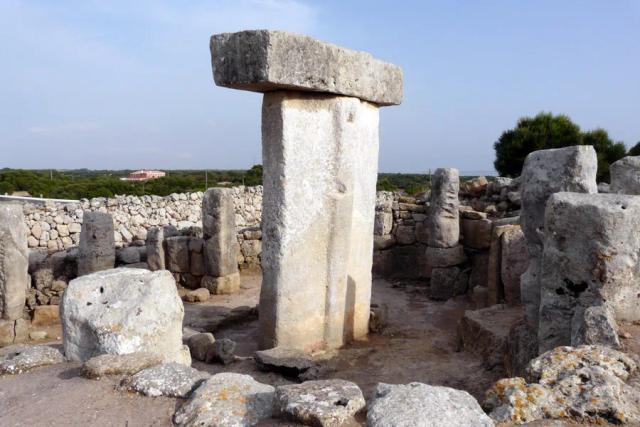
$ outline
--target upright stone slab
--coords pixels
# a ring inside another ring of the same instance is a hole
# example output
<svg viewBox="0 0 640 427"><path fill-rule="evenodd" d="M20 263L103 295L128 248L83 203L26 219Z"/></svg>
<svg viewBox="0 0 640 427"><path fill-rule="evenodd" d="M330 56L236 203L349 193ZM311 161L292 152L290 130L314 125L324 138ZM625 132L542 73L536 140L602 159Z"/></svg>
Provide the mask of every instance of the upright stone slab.
<svg viewBox="0 0 640 427"><path fill-rule="evenodd" d="M78 276L89 274L95 272L114 268L115 262L115 248L113 219L110 214L99 212L84 212L78 254Z"/></svg>
<svg viewBox="0 0 640 427"><path fill-rule="evenodd" d="M608 192L635 195L640 195L640 156L627 156L611 164L610 169L611 182Z"/></svg>
<svg viewBox="0 0 640 427"><path fill-rule="evenodd" d="M459 201L458 197L459 187L459 174L457 169L449 168L440 168L435 171L431 191L431 200L429 222L430 234L429 232L428 246L442 248L447 248L456 246L459 242L460 231L459 218Z"/></svg>
<svg viewBox="0 0 640 427"><path fill-rule="evenodd" d="M282 346L305 350L340 347L344 342L367 335L370 308L371 276L377 167L379 106L400 103L402 95L402 74L398 67L374 59L369 55L320 42L304 36L272 31L247 31L213 36L211 42L215 84L232 88L266 92L263 99L262 124L264 186L262 227L263 243L262 261L263 279L260 301L260 345L264 348Z"/></svg>
<svg viewBox="0 0 640 427"><path fill-rule="evenodd" d="M218 277L230 275L238 272L237 257L238 245L236 235L235 213L232 190L228 188L210 188L204 194L202 208L203 236L205 241L204 249L205 257L205 270L208 275Z"/></svg>
<svg viewBox="0 0 640 427"><path fill-rule="evenodd" d="M27 290L29 286L28 263L27 228L25 224L21 205L10 203L0 203L0 324L3 320L12 322L22 317ZM16 329L11 325L10 329Z"/></svg>
<svg viewBox="0 0 640 427"><path fill-rule="evenodd" d="M529 154L525 160L521 178L521 213L520 220L527 244L527 249L529 253L529 266L521 278L521 297L525 312L525 320L534 328L538 328L538 315L540 303L540 267L542 254L544 231L544 212L548 198L554 193L565 191L581 193L597 193L596 179L597 163L597 156L592 146L573 146L558 149L540 150Z"/></svg>
<svg viewBox="0 0 640 427"><path fill-rule="evenodd" d="M550 197L546 213L544 250L541 273L541 299L538 337L539 341L539 351L543 352L560 345L571 345L572 320L576 311L602 305L605 301L614 312L616 320L633 321L640 320L639 296L640 290L640 197L610 194L557 193Z"/></svg>
<svg viewBox="0 0 640 427"><path fill-rule="evenodd" d="M175 236L179 234L178 230L174 227L170 225L154 227L149 230L146 240L147 260L148 267L152 271L162 270L166 269L165 246L165 240L170 237Z"/></svg>

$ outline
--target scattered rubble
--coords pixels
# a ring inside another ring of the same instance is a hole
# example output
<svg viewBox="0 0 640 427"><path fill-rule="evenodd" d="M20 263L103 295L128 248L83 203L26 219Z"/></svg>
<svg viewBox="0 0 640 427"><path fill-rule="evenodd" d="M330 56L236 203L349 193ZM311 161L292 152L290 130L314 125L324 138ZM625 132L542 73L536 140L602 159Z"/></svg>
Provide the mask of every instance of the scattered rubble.
<svg viewBox="0 0 640 427"><path fill-rule="evenodd" d="M109 375L133 375L144 369L160 364L164 361L161 356L157 354L141 352L132 353L119 355L107 354L96 356L84 362L82 369L83 376L92 379L97 379Z"/></svg>
<svg viewBox="0 0 640 427"><path fill-rule="evenodd" d="M42 345L18 345L6 347L0 350L0 375L5 374L20 374L29 370L43 366L65 362L65 358L59 349L50 346Z"/></svg>
<svg viewBox="0 0 640 427"><path fill-rule="evenodd" d="M122 383L122 387L132 391L153 397L164 396L186 398L197 386L211 376L208 373L202 372L183 364L173 362L171 363L161 364L146 368L127 378Z"/></svg>

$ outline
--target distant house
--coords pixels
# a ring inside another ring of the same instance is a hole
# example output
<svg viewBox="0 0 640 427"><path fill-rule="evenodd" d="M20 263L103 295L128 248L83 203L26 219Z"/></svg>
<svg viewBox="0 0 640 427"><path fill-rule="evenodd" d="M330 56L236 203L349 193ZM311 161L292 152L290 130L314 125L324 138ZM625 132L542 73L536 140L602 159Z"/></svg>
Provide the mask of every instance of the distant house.
<svg viewBox="0 0 640 427"><path fill-rule="evenodd" d="M139 170L130 173L128 177L119 178L120 180L127 181L146 181L161 178L166 176L166 172L155 170Z"/></svg>
<svg viewBox="0 0 640 427"><path fill-rule="evenodd" d="M32 197L30 193L26 191L15 191L13 192L12 192L11 196L24 197Z"/></svg>

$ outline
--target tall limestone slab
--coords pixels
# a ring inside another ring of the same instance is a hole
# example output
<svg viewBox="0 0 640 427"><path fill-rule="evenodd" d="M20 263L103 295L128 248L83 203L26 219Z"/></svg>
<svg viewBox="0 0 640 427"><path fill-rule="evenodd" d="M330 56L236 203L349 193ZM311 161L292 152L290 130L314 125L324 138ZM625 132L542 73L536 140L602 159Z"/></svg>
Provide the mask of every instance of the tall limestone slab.
<svg viewBox="0 0 640 427"><path fill-rule="evenodd" d="M0 203L0 323L13 322L22 317L25 303L26 293L29 286L28 263L27 228L24 222L22 206L18 204L8 203ZM9 329L14 329L13 325L7 326Z"/></svg>
<svg viewBox="0 0 640 427"><path fill-rule="evenodd" d="M83 216L83 221L81 230L78 254L78 275L81 276L95 272L114 268L115 262L115 247L113 219L108 213L98 212L85 212Z"/></svg>
<svg viewBox="0 0 640 427"><path fill-rule="evenodd" d="M525 311L525 319L528 325L535 331L538 327L538 315L540 307L540 280L544 234L544 214L547 201L552 194L564 191L582 193L597 193L596 179L597 165L597 159L595 151L592 146L573 146L556 149L540 150L529 154L525 160L521 178L521 211L520 220L529 254L529 266L521 278L521 298Z"/></svg>
<svg viewBox="0 0 640 427"><path fill-rule="evenodd" d="M611 193L617 193L633 195L640 195L640 156L627 156L611 164L610 168L611 182L609 189Z"/></svg>
<svg viewBox="0 0 640 427"><path fill-rule="evenodd" d="M288 346L304 350L339 347L346 342L367 335L370 309L372 256L378 148L379 106L400 104L402 96L402 75L399 67L374 59L371 55L320 42L309 37L274 31L246 31L212 36L211 45L214 80L220 86L264 92L262 115L263 174L263 248L262 257L263 279L260 301L260 347Z"/></svg>
<svg viewBox="0 0 640 427"><path fill-rule="evenodd" d="M586 309L607 305L613 312L615 319L632 322L640 319L640 197L610 194L584 194L563 192L552 195L546 208L544 249L542 262L540 312L538 336L540 353L562 345L572 345L572 324Z"/></svg>

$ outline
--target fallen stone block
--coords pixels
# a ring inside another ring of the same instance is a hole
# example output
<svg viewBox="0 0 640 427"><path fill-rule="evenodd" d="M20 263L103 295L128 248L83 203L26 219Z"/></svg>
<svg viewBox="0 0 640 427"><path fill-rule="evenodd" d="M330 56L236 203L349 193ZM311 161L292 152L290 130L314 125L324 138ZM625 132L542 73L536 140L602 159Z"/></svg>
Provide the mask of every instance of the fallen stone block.
<svg viewBox="0 0 640 427"><path fill-rule="evenodd" d="M59 307L58 305L44 305L40 306L36 306L34 310L32 321L32 326L45 326L57 324L60 324Z"/></svg>
<svg viewBox="0 0 640 427"><path fill-rule="evenodd" d="M225 295L238 293L240 289L241 280L239 272L223 276L218 277L210 276L203 276L201 282L201 286L209 291L212 295Z"/></svg>
<svg viewBox="0 0 640 427"><path fill-rule="evenodd" d="M121 386L127 390L153 397L163 396L185 398L206 379L210 377L208 373L200 371L180 363L167 363L150 367L140 371L124 380Z"/></svg>
<svg viewBox="0 0 640 427"><path fill-rule="evenodd" d="M187 292L184 298L185 301L194 303L199 302L204 302L208 301L210 297L210 291L206 288L198 288L198 289Z"/></svg>
<svg viewBox="0 0 640 427"><path fill-rule="evenodd" d="M522 310L518 307L513 308L502 305L494 305L487 308L472 311L466 310L458 325L458 337L464 350L482 357L485 368L490 369L503 365L504 358L507 353L507 344L509 332L513 324L522 319Z"/></svg>
<svg viewBox="0 0 640 427"><path fill-rule="evenodd" d="M305 353L295 349L281 347L278 347L267 350L257 351L254 355L258 368L263 371L277 372L287 377L291 377L296 378L303 374L307 371L317 366L316 362Z"/></svg>
<svg viewBox="0 0 640 427"><path fill-rule="evenodd" d="M275 414L301 424L323 427L337 427L346 425L350 422L355 424L355 415L365 408L366 403L361 390L355 383L339 379L310 381L299 384L280 386L276 388L274 400Z"/></svg>
<svg viewBox="0 0 640 427"><path fill-rule="evenodd" d="M213 376L204 382L192 393L187 402L178 409L174 415L173 422L179 427L206 426L210 427L251 426L256 425L260 420L271 417L273 410L274 387L255 381L251 376L233 373L222 373Z"/></svg>
<svg viewBox="0 0 640 427"><path fill-rule="evenodd" d="M174 279L167 270L153 272L145 270L119 268L95 273L72 280L64 294L60 308L65 356L74 361L84 361L101 354L123 354L135 352L148 352L160 355L167 362L173 361L190 364L188 349L182 345L182 322L184 315L184 307L178 295Z"/></svg>
<svg viewBox="0 0 640 427"><path fill-rule="evenodd" d="M207 363L211 361L214 349L215 337L210 333L197 333L188 338L186 343L189 348L191 356L193 359Z"/></svg>
<svg viewBox="0 0 640 427"><path fill-rule="evenodd" d="M395 385L379 383L375 390L373 400L369 406L367 414L367 427L407 427L427 425L435 427L465 426L484 427L493 427L494 423L484 412L476 400L467 392L446 387L434 386L413 382L414 383Z"/></svg>
<svg viewBox="0 0 640 427"><path fill-rule="evenodd" d="M159 355L150 353L138 352L119 355L105 354L91 358L84 363L82 369L82 375L87 378L96 379L106 376L111 375L117 376L122 375L133 375L144 369L161 364L163 361Z"/></svg>
<svg viewBox="0 0 640 427"><path fill-rule="evenodd" d="M50 346L40 345L30 346L20 345L3 348L0 354L0 375L5 374L20 374L36 368L48 365L56 364L64 362L65 358L59 349Z"/></svg>
<svg viewBox="0 0 640 427"><path fill-rule="evenodd" d="M388 321L388 308L387 304L381 303L382 304L371 303L371 311L369 323L369 332L374 333L381 333L386 326Z"/></svg>
<svg viewBox="0 0 640 427"><path fill-rule="evenodd" d="M402 72L399 67L373 58L370 54L352 50L316 40L306 36L278 31L259 30L220 34L212 36L210 44L215 83L219 86L261 92L267 92L280 89L321 92L355 97L381 105L393 105L400 104L402 100Z"/></svg>
<svg viewBox="0 0 640 427"><path fill-rule="evenodd" d="M235 359L235 352L236 344L234 341L227 338L223 338L214 342L214 348L212 360L220 362L226 365L232 363Z"/></svg>

